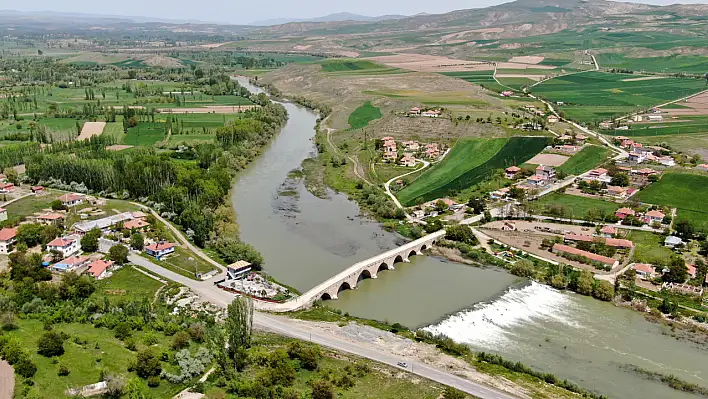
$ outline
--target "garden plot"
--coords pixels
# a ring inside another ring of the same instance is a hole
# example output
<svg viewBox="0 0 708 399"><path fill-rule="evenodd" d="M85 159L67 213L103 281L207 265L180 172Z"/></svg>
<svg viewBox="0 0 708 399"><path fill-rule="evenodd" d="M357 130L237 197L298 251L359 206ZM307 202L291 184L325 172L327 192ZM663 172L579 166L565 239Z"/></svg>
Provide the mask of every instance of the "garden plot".
<svg viewBox="0 0 708 399"><path fill-rule="evenodd" d="M77 140L84 140L102 134L104 129L106 125L106 122L85 122L83 126L80 134L77 138Z"/></svg>
<svg viewBox="0 0 708 399"><path fill-rule="evenodd" d="M553 166L555 167L563 165L570 157L557 154L538 154L528 161L526 163L530 164L539 165Z"/></svg>

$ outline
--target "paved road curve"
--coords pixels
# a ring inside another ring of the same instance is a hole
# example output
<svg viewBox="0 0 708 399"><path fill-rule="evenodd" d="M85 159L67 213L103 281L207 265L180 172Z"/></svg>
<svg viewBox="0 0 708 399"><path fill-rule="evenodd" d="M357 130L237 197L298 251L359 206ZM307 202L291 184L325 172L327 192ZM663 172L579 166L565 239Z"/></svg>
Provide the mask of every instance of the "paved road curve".
<svg viewBox="0 0 708 399"><path fill-rule="evenodd" d="M467 393L485 399L519 399L515 396L468 380L447 372L416 361L412 361L391 355L366 346L344 340L333 336L310 331L302 327L302 321L295 322L285 317L255 312L254 317L254 324L259 328L271 331L282 335L304 340L344 352L353 354L395 367L398 361L405 361L410 365L407 371L442 384L454 387ZM135 254L130 254L128 259L132 262L166 278L187 286L204 299L219 306L227 306L235 296L217 288L210 282L196 281L165 269Z"/></svg>

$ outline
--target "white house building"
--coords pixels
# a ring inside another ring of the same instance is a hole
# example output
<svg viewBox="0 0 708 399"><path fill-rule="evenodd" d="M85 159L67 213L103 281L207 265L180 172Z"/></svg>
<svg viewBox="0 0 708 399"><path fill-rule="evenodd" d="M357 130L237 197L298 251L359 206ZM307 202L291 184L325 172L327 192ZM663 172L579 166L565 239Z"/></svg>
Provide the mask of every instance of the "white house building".
<svg viewBox="0 0 708 399"><path fill-rule="evenodd" d="M78 238L74 237L61 237L53 240L47 244L47 251L57 251L61 253L65 259L81 252L81 248L80 243Z"/></svg>

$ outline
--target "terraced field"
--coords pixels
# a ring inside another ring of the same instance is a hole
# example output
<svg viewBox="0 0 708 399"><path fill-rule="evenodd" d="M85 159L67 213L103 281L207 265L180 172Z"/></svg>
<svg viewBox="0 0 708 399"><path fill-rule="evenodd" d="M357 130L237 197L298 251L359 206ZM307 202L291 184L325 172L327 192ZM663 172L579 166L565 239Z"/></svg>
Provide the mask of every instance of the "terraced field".
<svg viewBox="0 0 708 399"><path fill-rule="evenodd" d="M561 102L565 104L559 108L569 118L584 122L597 121L626 114L632 111L644 109L693 94L705 89L705 80L689 78L681 78L667 77L660 79L650 79L644 80L645 76L633 74L617 74L591 71L590 72L560 77L543 82L533 88L533 93L553 102Z"/></svg>
<svg viewBox="0 0 708 399"><path fill-rule="evenodd" d="M494 170L524 163L543 149L548 144L549 139L542 137L512 137L507 139L503 138L493 139L466 139L460 142L455 146L444 160L422 175L398 194L399 199L405 206L412 206L421 199L427 201L450 195L454 192L463 190L486 179Z"/></svg>
<svg viewBox="0 0 708 399"><path fill-rule="evenodd" d="M489 70L490 71L475 71L453 72L447 72L441 73L444 75L458 78L474 84L476 84L493 91L500 92L509 89L500 85L494 80L493 71Z"/></svg>
<svg viewBox="0 0 708 399"><path fill-rule="evenodd" d="M640 201L653 204L669 206L677 208L677 220L689 220L695 227L704 231L708 231L708 204L705 200L708 196L708 176L704 175L685 173L670 172L665 174L658 182L652 184L640 192L638 198Z"/></svg>

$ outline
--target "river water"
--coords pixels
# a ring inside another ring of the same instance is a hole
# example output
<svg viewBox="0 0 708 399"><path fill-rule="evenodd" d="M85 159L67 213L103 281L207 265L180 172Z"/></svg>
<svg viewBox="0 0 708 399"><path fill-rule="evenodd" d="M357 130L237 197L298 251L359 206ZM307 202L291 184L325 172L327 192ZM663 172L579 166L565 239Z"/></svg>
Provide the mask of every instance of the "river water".
<svg viewBox="0 0 708 399"><path fill-rule="evenodd" d="M708 387L708 349L664 335L663 327L646 322L639 313L577 295L559 292L539 284L524 282L503 271L492 268L476 268L432 257L415 256L410 263L396 263L396 270L379 273L378 278L360 282L357 289L340 293L339 299L328 304L356 316L403 324L410 327L424 327L445 334L476 349L499 353L503 356L571 380L588 389L617 398L637 399L654 398L682 399L696 396L670 389L662 384L645 380L623 369L623 365L630 364L675 376ZM299 167L304 159L315 155L313 140L316 115L296 105L285 103L290 120L274 141L252 165L240 174L233 190L233 200L243 240L255 246L265 258L265 270L277 279L303 292L354 263L399 245L404 240L359 215L359 208L344 195L331 192L328 199L317 198L306 190L302 182L288 178L289 172ZM239 78L240 83L254 92L261 91Z"/></svg>

